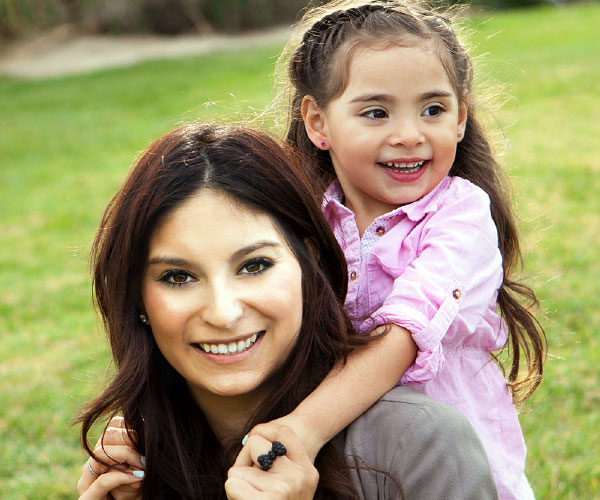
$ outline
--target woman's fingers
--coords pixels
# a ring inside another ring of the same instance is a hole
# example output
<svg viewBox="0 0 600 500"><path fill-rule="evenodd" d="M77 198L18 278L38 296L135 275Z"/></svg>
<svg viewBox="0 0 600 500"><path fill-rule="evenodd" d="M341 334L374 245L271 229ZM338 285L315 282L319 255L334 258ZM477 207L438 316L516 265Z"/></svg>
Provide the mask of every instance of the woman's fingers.
<svg viewBox="0 0 600 500"><path fill-rule="evenodd" d="M102 448L98 446L94 449L94 453L99 460L109 464L128 466L133 469L143 470L144 466L141 455L129 446L119 445L109 445L105 444ZM96 472L100 474L106 471L107 467L94 460L93 467Z"/></svg>
<svg viewBox="0 0 600 500"><path fill-rule="evenodd" d="M133 447L122 417L114 417L103 434L98 440L93 452L99 460L109 464L122 465L127 465L131 468L141 470L144 468L144 464L143 459L140 455ZM93 459L91 463L93 470L99 474L106 472L108 467Z"/></svg>
<svg viewBox="0 0 600 500"><path fill-rule="evenodd" d="M225 484L225 490L228 500L235 500L260 499L260 491L243 479L238 477L229 477Z"/></svg>
<svg viewBox="0 0 600 500"><path fill-rule="evenodd" d="M225 484L226 492L230 500L241 500L249 498L290 499L288 500L312 499L318 482L318 474L307 454L302 444L292 429L288 427L270 423L258 426L252 430L234 465L228 472L228 478ZM264 457L274 450L266 463L267 467L272 460L269 470L262 469L265 464ZM285 454L281 455L284 450L272 444L278 441L285 446Z"/></svg>
<svg viewBox="0 0 600 500"><path fill-rule="evenodd" d="M90 483L84 480L83 476L78 483L78 488L79 500L107 500L109 492L121 486L135 483L139 483L142 479L134 476L130 474L118 471L111 471L100 475ZM124 495L119 498L125 500ZM136 498L135 496L130 496L131 499ZM139 492L135 494L139 497Z"/></svg>
<svg viewBox="0 0 600 500"><path fill-rule="evenodd" d="M119 445L128 446L132 447L132 442L128 432L132 432L124 428L118 427L114 427L108 426L105 430L102 435L99 439L95 446L98 446L103 444Z"/></svg>
<svg viewBox="0 0 600 500"><path fill-rule="evenodd" d="M141 493L142 481L136 482L122 485L110 491L111 494L114 500L141 500Z"/></svg>
<svg viewBox="0 0 600 500"><path fill-rule="evenodd" d="M253 440L252 452L254 452L253 459L255 463L259 455L268 453L271 448L274 441L279 441L286 447L286 456L293 462L303 463L307 461L312 464L302 443L292 428L288 426L270 423L256 425L248 435L248 443ZM275 459L274 464L277 460L279 459ZM262 440L256 438L262 438Z"/></svg>

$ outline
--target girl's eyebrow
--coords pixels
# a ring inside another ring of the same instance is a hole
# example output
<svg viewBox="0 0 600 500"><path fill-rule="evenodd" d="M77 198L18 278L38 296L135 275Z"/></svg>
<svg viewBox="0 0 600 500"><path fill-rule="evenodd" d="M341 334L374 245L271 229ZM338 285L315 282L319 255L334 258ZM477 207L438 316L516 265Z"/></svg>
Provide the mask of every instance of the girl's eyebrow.
<svg viewBox="0 0 600 500"><path fill-rule="evenodd" d="M452 97L453 95L452 93L445 91L439 90L435 90L433 91L427 92L420 95L420 100L426 100L434 98L443 98Z"/></svg>
<svg viewBox="0 0 600 500"><path fill-rule="evenodd" d="M389 104L395 101L395 99L392 95L386 94L364 94L356 97L351 100L349 104L358 103L363 103L376 101L377 102L381 102ZM454 96L452 93L444 90L433 90L421 94L417 97L421 101L423 101L434 98L446 98Z"/></svg>
<svg viewBox="0 0 600 500"><path fill-rule="evenodd" d="M277 248L281 247L282 245L276 241L266 240L261 240L240 249L233 253L230 260L237 260L262 248L268 247ZM149 259L147 263L148 266L159 264L182 267L188 267L191 265L190 261L179 257L163 256L157 256Z"/></svg>
<svg viewBox="0 0 600 500"><path fill-rule="evenodd" d="M387 103L392 103L394 100L393 96L386 94L363 94L365 95L360 95L354 98L350 102L350 104L357 103L362 103L375 101Z"/></svg>

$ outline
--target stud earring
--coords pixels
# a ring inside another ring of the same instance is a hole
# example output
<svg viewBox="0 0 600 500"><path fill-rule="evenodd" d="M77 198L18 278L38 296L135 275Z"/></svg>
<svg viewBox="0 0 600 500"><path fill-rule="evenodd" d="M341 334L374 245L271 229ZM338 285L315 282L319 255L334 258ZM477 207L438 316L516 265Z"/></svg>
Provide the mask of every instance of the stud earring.
<svg viewBox="0 0 600 500"><path fill-rule="evenodd" d="M463 132L458 132L457 136L459 137L457 138L461 138L463 136Z"/></svg>
<svg viewBox="0 0 600 500"><path fill-rule="evenodd" d="M321 147L324 148L326 147L326 145L325 141L321 141L320 144Z"/></svg>
<svg viewBox="0 0 600 500"><path fill-rule="evenodd" d="M139 319L140 317L141 322L146 325L149 324L148 321L148 317L144 314L140 314Z"/></svg>

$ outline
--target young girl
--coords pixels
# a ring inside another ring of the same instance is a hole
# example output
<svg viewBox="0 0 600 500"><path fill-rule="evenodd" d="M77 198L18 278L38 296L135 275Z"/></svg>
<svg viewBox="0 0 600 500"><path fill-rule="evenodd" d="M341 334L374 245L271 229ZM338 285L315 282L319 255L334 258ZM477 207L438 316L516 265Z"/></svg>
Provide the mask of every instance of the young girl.
<svg viewBox="0 0 600 500"><path fill-rule="evenodd" d="M485 446L502 500L534 498L524 473L526 451L513 399L525 400L541 381L546 336L536 320L518 299L522 297L535 304L533 290L511 278L520 257L519 243L504 176L475 113L470 56L456 35L450 20L413 2L379 1L369 3L346 0L332 2L308 12L299 25L305 29L300 43L289 43L288 73L292 86L288 141L314 160L319 176L332 181L321 206L347 259L349 283L345 306L359 332L384 333L370 348L353 353L290 415L279 420L292 426L312 453L398 381L459 409L468 417ZM508 346L513 356L507 383L495 361L495 352ZM519 377L522 355L528 367L525 377Z"/></svg>

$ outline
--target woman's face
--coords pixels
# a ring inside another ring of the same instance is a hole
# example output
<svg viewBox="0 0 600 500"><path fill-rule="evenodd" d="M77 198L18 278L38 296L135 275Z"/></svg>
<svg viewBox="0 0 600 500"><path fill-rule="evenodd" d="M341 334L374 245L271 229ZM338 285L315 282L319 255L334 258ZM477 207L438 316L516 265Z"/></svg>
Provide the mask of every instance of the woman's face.
<svg viewBox="0 0 600 500"><path fill-rule="evenodd" d="M301 269L296 258L269 215L251 212L228 195L205 188L180 206L156 228L150 239L148 260L142 286L142 299L156 343L167 360L186 380L198 404L215 396L247 396L268 389L264 383L284 362L296 342L301 325L302 311Z"/></svg>

